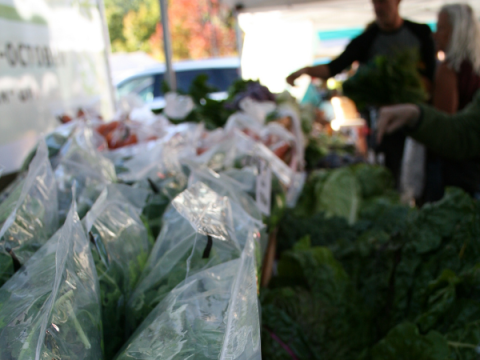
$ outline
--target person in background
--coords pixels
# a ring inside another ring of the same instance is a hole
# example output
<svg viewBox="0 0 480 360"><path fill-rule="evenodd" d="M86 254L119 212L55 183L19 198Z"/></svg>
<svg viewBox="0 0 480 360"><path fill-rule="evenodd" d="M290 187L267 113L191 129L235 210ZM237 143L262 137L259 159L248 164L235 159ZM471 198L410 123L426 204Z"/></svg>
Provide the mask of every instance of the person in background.
<svg viewBox="0 0 480 360"><path fill-rule="evenodd" d="M434 44L431 31L427 25L415 23L401 18L399 11L400 0L372 0L376 20L360 35L352 40L342 54L328 64L302 68L289 75L286 80L292 87L297 78L304 74L325 80L341 72L351 65L354 61L358 61L360 65L365 64L379 55L392 56L404 49L417 49L420 56L419 71L423 78L426 90L430 92L434 78L436 61ZM392 172L398 183L401 166L405 137L401 132L387 137L382 145L382 150L385 154L385 164Z"/></svg>
<svg viewBox="0 0 480 360"><path fill-rule="evenodd" d="M473 10L468 4L450 4L442 7L438 15L437 28L434 38L437 50L444 56L444 60L437 68L434 85L433 96L433 106L449 114L453 114L464 109L472 100L474 95L480 88L480 27ZM443 197L443 186L457 186L472 194L477 191L480 181L480 157L458 161L454 161L450 159L438 159L434 154L429 156L429 165L438 164L439 177L441 181L439 188L435 185L428 189L432 182L429 178L433 175L427 173L426 201L435 201Z"/></svg>
<svg viewBox="0 0 480 360"><path fill-rule="evenodd" d="M377 140L381 141L385 134L389 134L403 130L410 136L444 158L459 161L480 157L480 91L476 92L472 102L461 111L454 114L449 114L427 105L403 104L380 108L378 123ZM478 197L479 193L477 188L471 195Z"/></svg>

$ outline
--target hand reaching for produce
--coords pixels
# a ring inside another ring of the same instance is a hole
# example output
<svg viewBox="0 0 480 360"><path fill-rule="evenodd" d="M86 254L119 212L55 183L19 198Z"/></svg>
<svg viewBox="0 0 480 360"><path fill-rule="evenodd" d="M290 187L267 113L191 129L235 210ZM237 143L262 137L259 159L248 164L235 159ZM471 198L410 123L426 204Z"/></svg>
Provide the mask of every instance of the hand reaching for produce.
<svg viewBox="0 0 480 360"><path fill-rule="evenodd" d="M399 105L389 106L381 108L379 113L377 133L377 142L381 143L384 135L392 133L405 126L412 128L416 125L420 117L420 110L418 106L411 104L401 104Z"/></svg>
<svg viewBox="0 0 480 360"><path fill-rule="evenodd" d="M296 79L303 75L308 74L308 67L304 67L296 71L289 75L286 79L287 83L292 86L296 86L295 85L294 83Z"/></svg>

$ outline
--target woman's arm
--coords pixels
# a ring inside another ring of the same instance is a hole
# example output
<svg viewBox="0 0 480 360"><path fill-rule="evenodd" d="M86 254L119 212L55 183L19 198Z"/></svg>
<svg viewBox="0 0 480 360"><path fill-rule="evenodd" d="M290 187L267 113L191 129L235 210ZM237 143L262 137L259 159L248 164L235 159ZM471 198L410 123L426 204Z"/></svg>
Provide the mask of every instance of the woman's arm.
<svg viewBox="0 0 480 360"><path fill-rule="evenodd" d="M424 105L403 104L385 107L380 110L378 123L377 136L377 142L381 142L384 134L388 134L403 129L407 130L408 135L427 146L431 150L444 157L457 160L468 159L480 156L480 90L472 102L463 110L454 114L447 114L434 108Z"/></svg>
<svg viewBox="0 0 480 360"><path fill-rule="evenodd" d="M433 94L433 106L439 110L443 111L449 114L453 114L457 112L458 108L458 97L457 76L454 70L448 67L445 61L437 69L435 77L435 84Z"/></svg>

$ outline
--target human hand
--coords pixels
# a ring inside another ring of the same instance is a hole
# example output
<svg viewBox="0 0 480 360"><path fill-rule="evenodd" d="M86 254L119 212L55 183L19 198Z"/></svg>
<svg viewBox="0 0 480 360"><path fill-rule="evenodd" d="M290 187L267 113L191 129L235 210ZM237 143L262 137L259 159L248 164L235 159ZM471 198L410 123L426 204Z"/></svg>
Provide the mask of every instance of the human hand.
<svg viewBox="0 0 480 360"><path fill-rule="evenodd" d="M294 81L299 77L305 74L307 74L307 68L302 68L298 70L289 75L286 79L287 83L292 86L295 86Z"/></svg>
<svg viewBox="0 0 480 360"><path fill-rule="evenodd" d="M418 106L411 104L401 104L381 108L379 113L377 127L377 143L381 143L384 135L392 133L405 126L414 127L418 121L420 116L420 110Z"/></svg>

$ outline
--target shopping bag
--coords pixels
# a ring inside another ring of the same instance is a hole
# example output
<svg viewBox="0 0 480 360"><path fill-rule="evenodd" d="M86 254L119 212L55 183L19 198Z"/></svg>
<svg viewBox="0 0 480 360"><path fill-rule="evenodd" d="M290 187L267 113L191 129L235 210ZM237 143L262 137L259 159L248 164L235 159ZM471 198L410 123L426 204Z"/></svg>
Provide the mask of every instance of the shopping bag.
<svg viewBox="0 0 480 360"><path fill-rule="evenodd" d="M61 149L59 163L55 171L55 176L57 181L59 193L59 209L60 223L64 219L67 211L72 200L72 185L76 183L76 189L79 218L83 218L107 184L117 181L114 166L112 162L101 155L100 150L106 150L106 145L105 140L98 134L86 125L81 126L79 125L73 135Z"/></svg>
<svg viewBox="0 0 480 360"><path fill-rule="evenodd" d="M163 226L159 236L153 248L137 286L127 305L127 330L131 334L145 318L169 292L189 275L239 257L240 251L233 226L232 216L229 199L219 195L202 183L197 183L177 196L163 216Z"/></svg>
<svg viewBox="0 0 480 360"><path fill-rule="evenodd" d="M116 360L138 359L149 360L211 359L232 360L261 360L261 354L259 314L256 283L255 260L253 254L253 244L251 240L247 244L240 258L225 262L190 276L169 293L148 316L118 354Z"/></svg>
<svg viewBox="0 0 480 360"><path fill-rule="evenodd" d="M150 244L147 231L139 216L148 193L144 190L132 188L126 185L118 184L111 184L106 187L85 217L83 222L91 243L91 249L99 280L102 309L103 335L106 359L112 359L123 343L125 335L125 311L126 301L130 296L146 263L150 248Z"/></svg>
<svg viewBox="0 0 480 360"><path fill-rule="evenodd" d="M26 178L17 184L5 201L0 204L0 286L43 245L44 245L58 228L58 210L57 189L54 175L49 161L47 147L43 139L39 144L36 154L31 163Z"/></svg>
<svg viewBox="0 0 480 360"><path fill-rule="evenodd" d="M64 224L42 248L34 254L18 272L0 288L0 360L64 359L80 360L103 359L102 350L102 324L98 280L86 235L76 211L76 206L74 201Z"/></svg>
<svg viewBox="0 0 480 360"><path fill-rule="evenodd" d="M425 172L426 150L424 146L408 136L405 142L405 146L402 161L400 184L403 201L408 202L413 201L416 199L420 198L423 192L425 184Z"/></svg>

